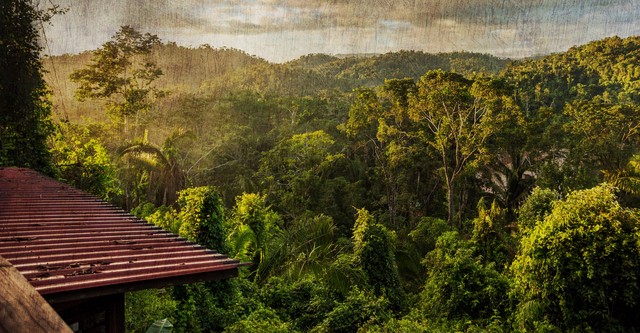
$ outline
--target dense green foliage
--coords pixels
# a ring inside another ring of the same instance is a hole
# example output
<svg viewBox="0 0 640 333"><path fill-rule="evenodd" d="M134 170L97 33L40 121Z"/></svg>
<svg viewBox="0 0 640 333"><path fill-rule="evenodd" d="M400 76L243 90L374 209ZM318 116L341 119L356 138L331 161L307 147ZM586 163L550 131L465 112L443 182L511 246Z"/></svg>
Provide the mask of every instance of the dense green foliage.
<svg viewBox="0 0 640 333"><path fill-rule="evenodd" d="M394 234L388 230L385 226L375 222L374 218L369 212L364 209L358 210L353 232L354 260L355 265L363 272L369 285L373 290L374 294L384 296L391 304L395 309L399 310L405 308L405 293L401 286L396 264L394 251L396 239Z"/></svg>
<svg viewBox="0 0 640 333"><path fill-rule="evenodd" d="M158 319L168 318L176 332L468 332L606 331L631 332L639 331L640 177L640 66L640 37L609 38L538 59L510 61L472 53L427 54L419 51L357 57L311 55L283 64L273 64L233 49L218 49L207 46L191 49L163 43L154 36L124 26L96 52L52 57L46 65L57 69L46 76L53 90L53 108L62 119L48 151L35 154L22 165L36 167L54 164L60 178L131 210L140 217L189 239L250 263L236 279L127 294L127 329L142 332ZM48 135L48 112L35 44L26 44L30 79L18 87L39 125L24 137L40 142ZM0 142L2 165L16 163L8 152L19 144L15 133ZM80 99L107 98L107 104L73 101L75 91ZM30 23L39 15L33 11L25 14ZM18 11L0 13L3 20ZM18 120L1 122L7 129Z"/></svg>
<svg viewBox="0 0 640 333"><path fill-rule="evenodd" d="M461 319L468 321L488 321L495 316L506 316L507 302L508 279L496 270L494 262L482 263L482 257L478 257L473 253L477 250L461 239L456 231L445 233L438 238L435 249L428 254L425 259L425 264L429 266L429 273L421 296L422 300L421 307L428 318L437 319L445 319L453 321Z"/></svg>
<svg viewBox="0 0 640 333"><path fill-rule="evenodd" d="M47 140L53 130L51 119L51 106L47 98L48 92L42 77L42 67L40 56L39 32L36 26L46 19L46 13L39 11L31 1L17 0L7 0L0 3L0 166L16 166L29 167L50 174L55 173L51 165L50 154L47 148Z"/></svg>
<svg viewBox="0 0 640 333"><path fill-rule="evenodd" d="M616 200L614 189L608 185L602 185L591 189L573 192L562 202L555 205L547 217L522 239L520 253L511 266L514 277L514 292L519 301L516 316L518 325L525 330L534 330L542 325L547 328L554 327L564 332L607 331L622 331L639 325L640 304L638 303L640 264L638 257L640 246L638 235L638 212L621 206Z"/></svg>
<svg viewBox="0 0 640 333"><path fill-rule="evenodd" d="M58 168L58 176L67 183L108 200L121 194L117 172L106 149L97 138L91 136L88 128L63 122L58 124L55 139L51 148L52 160Z"/></svg>

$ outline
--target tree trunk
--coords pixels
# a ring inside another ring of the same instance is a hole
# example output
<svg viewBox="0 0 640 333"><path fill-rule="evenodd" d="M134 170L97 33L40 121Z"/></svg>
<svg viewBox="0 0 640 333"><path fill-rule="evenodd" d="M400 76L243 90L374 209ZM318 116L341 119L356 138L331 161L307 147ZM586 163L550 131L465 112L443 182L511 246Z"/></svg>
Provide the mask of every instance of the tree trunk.
<svg viewBox="0 0 640 333"><path fill-rule="evenodd" d="M447 194L448 212L447 221L450 226L453 226L455 213L454 201L453 196L454 196L453 189L453 179L447 179Z"/></svg>

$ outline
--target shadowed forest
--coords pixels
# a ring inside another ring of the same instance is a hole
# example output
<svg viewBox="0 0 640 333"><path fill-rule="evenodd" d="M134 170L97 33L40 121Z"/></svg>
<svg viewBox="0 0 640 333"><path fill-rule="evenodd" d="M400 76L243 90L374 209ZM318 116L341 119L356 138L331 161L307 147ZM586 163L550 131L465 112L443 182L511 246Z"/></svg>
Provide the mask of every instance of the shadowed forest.
<svg viewBox="0 0 640 333"><path fill-rule="evenodd" d="M637 332L640 324L640 37L608 38L536 58L511 61L485 54L461 52L431 54L417 51L337 56L314 53L286 63L273 63L232 48L184 47L129 26L115 27L113 37L96 50L75 55L43 56L33 23L47 15L27 7L5 11L0 4L0 20L11 43L0 43L0 129L0 166L28 166L110 201L158 226L247 263L235 279L126 294L127 330L142 333L157 319L168 318L176 332Z"/></svg>

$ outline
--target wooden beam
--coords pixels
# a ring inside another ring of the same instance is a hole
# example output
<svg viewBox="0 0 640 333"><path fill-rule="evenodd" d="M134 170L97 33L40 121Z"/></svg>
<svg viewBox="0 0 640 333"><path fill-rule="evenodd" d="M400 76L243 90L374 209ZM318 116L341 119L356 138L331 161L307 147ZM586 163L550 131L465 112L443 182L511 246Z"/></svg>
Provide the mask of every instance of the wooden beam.
<svg viewBox="0 0 640 333"><path fill-rule="evenodd" d="M7 260L0 256L0 291L0 332L4 333L53 332L60 332L73 333L67 325L45 300L13 266Z"/></svg>
<svg viewBox="0 0 640 333"><path fill-rule="evenodd" d="M135 291L179 285L188 284L205 281L212 281L229 279L238 276L238 268L195 274L176 276L158 279L135 281L114 285L100 286L93 288L86 288L82 289L42 295L44 298L57 309L57 304L78 300L90 299L103 296L118 294Z"/></svg>

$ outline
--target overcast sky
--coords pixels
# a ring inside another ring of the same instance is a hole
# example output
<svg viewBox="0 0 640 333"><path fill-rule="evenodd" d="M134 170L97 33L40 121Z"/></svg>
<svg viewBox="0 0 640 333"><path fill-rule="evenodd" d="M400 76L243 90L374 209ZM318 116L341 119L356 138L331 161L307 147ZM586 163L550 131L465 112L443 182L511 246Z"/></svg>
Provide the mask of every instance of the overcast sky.
<svg viewBox="0 0 640 333"><path fill-rule="evenodd" d="M51 54L76 53L97 48L111 37L121 25L131 25L141 31L156 34L165 42L174 41L180 45L196 47L205 43L215 47L234 47L274 62L283 62L310 53L343 54L360 53L382 53L401 50L419 50L427 52L470 51L489 53L497 56L517 58L565 50L572 46L614 35L622 37L640 34L640 0L226 0L39 0L43 3L54 3L69 9L66 14L55 16L50 25L45 26L48 45L45 51Z"/></svg>

